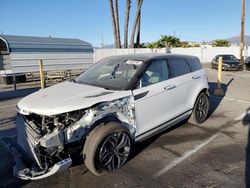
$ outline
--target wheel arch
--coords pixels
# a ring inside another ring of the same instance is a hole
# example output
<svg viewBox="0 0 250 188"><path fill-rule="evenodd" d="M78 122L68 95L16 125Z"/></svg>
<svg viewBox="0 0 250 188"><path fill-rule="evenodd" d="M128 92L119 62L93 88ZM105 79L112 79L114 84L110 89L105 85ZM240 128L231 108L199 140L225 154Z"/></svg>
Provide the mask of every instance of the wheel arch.
<svg viewBox="0 0 250 188"><path fill-rule="evenodd" d="M196 95L193 96L195 96L192 101L192 109L193 109L195 104L198 97L201 93L206 93L209 97L209 88L208 87L204 87L200 89L199 92L198 91Z"/></svg>
<svg viewBox="0 0 250 188"><path fill-rule="evenodd" d="M118 116L114 113L108 113L110 114L106 114L99 119L94 122L90 125L90 128L88 132L88 135L97 127L102 125L107 126L108 126L109 123L114 122L120 123L122 127L127 128L129 132L132 140L135 140L135 133L136 131L134 126L130 124L129 124L123 120L118 117L120 116Z"/></svg>

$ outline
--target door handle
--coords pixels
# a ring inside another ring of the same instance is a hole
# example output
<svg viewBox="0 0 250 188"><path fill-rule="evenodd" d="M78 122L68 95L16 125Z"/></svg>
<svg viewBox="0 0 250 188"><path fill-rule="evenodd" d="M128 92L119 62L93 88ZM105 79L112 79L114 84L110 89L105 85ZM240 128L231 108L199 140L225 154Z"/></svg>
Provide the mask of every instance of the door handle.
<svg viewBox="0 0 250 188"><path fill-rule="evenodd" d="M201 77L199 76L193 76L192 79L199 79Z"/></svg>
<svg viewBox="0 0 250 188"><path fill-rule="evenodd" d="M166 90L171 90L176 88L176 86L174 85L170 85L163 88Z"/></svg>

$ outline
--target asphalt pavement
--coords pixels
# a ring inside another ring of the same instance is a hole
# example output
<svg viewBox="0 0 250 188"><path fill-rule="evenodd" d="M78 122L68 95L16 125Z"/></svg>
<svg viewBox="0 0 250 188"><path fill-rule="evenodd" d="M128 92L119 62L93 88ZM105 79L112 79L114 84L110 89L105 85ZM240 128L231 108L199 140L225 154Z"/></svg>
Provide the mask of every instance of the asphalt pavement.
<svg viewBox="0 0 250 188"><path fill-rule="evenodd" d="M232 71L223 72L223 88L226 93L225 97L218 97L213 95L213 91L216 86L216 70L207 69L209 83L211 90L209 119L201 126L183 122L170 129L143 142L135 145L131 158L121 169L107 175L98 177L89 172L83 163L79 161L73 166L67 170L45 179L34 181L26 181L20 180L12 176L12 169L14 162L6 147L5 142L15 139L15 116L16 118L15 106L18 100L38 89L27 89L15 91L0 90L0 180L0 187L92 187L201 187L250 187L250 133L249 129L250 123L250 71L230 72Z"/></svg>

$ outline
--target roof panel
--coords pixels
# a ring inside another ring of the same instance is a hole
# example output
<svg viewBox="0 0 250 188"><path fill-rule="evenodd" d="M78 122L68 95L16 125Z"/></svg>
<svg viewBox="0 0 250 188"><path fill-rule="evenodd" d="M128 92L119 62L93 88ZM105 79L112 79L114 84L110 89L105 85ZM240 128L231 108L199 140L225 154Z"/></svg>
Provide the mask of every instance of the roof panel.
<svg viewBox="0 0 250 188"><path fill-rule="evenodd" d="M35 47L38 50L36 50L38 53L39 49L43 52L48 52L52 50L50 49L57 49L59 52L61 48L63 52L67 51L68 48L71 53L73 48L77 51L81 50L81 52L85 50L89 51L93 49L92 45L88 42L77 39L54 38L52 37L42 37L24 36L4 35L0 35L0 37L6 40L9 46L9 51L12 52L18 52L22 51L23 52L31 50L33 51ZM21 50L19 49L23 49L24 50ZM17 49L18 49L18 50L14 50Z"/></svg>

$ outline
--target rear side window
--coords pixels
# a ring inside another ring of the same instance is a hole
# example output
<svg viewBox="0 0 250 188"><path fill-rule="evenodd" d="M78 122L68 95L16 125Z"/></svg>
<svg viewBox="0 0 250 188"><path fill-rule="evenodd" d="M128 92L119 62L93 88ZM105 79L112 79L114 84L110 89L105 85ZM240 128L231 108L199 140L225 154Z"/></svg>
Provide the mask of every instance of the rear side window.
<svg viewBox="0 0 250 188"><path fill-rule="evenodd" d="M179 58L177 59L171 59L170 62L172 66L174 77L180 76L186 74L190 73L191 72L190 67L186 61L185 59Z"/></svg>
<svg viewBox="0 0 250 188"><path fill-rule="evenodd" d="M188 61L189 64L192 72L196 71L201 69L201 65L199 59L197 58L189 58Z"/></svg>

